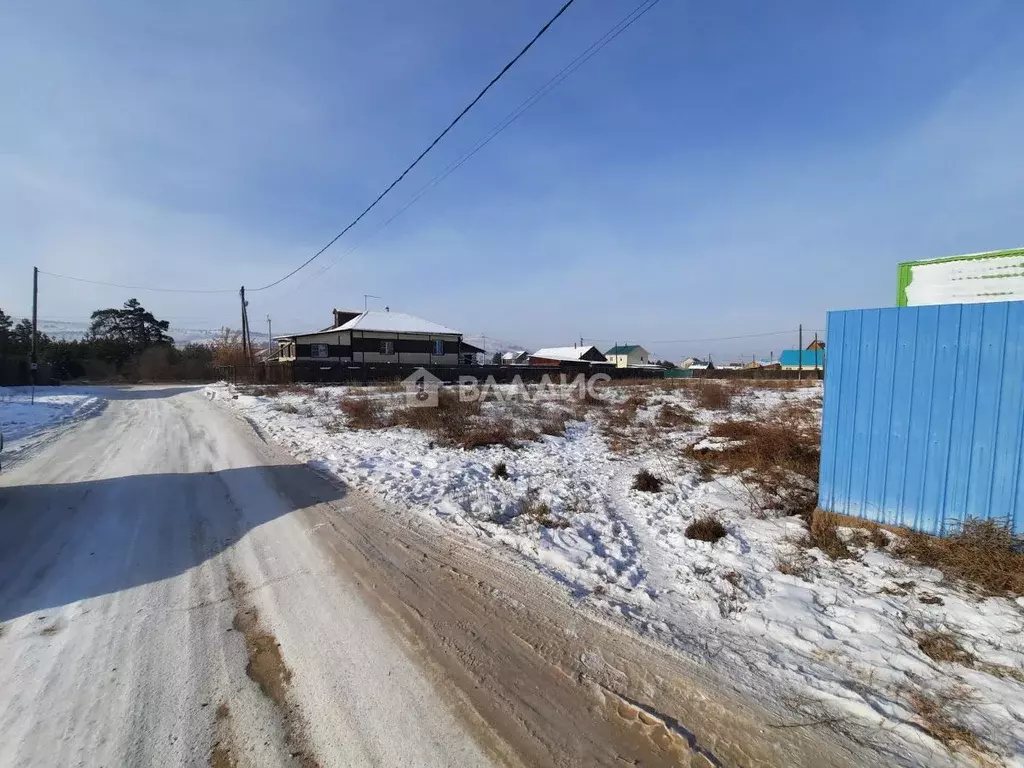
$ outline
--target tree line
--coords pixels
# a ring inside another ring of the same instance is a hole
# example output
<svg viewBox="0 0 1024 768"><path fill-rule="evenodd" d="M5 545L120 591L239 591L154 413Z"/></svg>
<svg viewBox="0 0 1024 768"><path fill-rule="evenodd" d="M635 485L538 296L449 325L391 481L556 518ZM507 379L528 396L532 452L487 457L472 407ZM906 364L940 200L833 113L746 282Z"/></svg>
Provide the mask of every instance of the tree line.
<svg viewBox="0 0 1024 768"><path fill-rule="evenodd" d="M214 365L239 363L241 345L238 333L225 328L212 343L190 343L177 347L169 333L169 322L158 319L133 297L121 307L100 309L91 313L89 327L83 339L66 340L39 333L37 337L37 352L41 371L46 370L44 378L62 380L86 378L91 380L132 379L161 380L210 378ZM0 308L0 362L10 378L12 365L26 371L32 344L32 323L28 318L17 321ZM4 371L0 368L0 384Z"/></svg>

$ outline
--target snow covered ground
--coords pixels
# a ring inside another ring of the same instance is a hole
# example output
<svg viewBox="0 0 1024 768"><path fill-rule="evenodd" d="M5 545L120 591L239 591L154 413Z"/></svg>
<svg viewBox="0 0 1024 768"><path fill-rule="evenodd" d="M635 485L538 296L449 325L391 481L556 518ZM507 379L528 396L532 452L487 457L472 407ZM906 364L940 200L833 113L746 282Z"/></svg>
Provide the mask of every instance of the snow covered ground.
<svg viewBox="0 0 1024 768"><path fill-rule="evenodd" d="M61 387L36 387L33 403L30 388L24 387L0 388L0 431L4 439L4 460L15 456L35 441L42 433L55 426L84 417L101 404L101 398L87 388Z"/></svg>
<svg viewBox="0 0 1024 768"><path fill-rule="evenodd" d="M554 401L532 406L572 416L563 435L545 435L517 446L449 447L430 433L404 427L353 429L339 426L338 398L367 393L388 409L403 405L403 395L385 390L297 387L260 396L220 385L207 388L207 395L237 409L264 435L308 463L349 483L432 517L457 533L493 543L499 555L510 552L562 584L581 605L627 622L638 631L728 672L739 688L787 704L796 717L778 727L829 727L882 751L886 763L910 765L981 764L1024 765L1024 597L980 597L944 580L941 573L891 556L884 540L874 543L850 529L839 529L855 556L835 561L818 549L797 544L808 535L804 521L766 509L764 492L737 474L708 475L687 451L688 446L720 451L731 440L707 435L714 424L729 420L775 418L794 405L820 410L820 387L746 390L727 411L697 408L692 388L649 385L610 390L616 408L576 409ZM920 650L930 632L955 639L971 658L963 663L937 662ZM709 513L721 521L727 534L714 544L686 537L687 525ZM659 493L633 490L634 477L642 468L665 481ZM514 404L489 402L483 413L532 413ZM637 404L624 420L609 419L631 395ZM695 423L674 417L692 413Z"/></svg>

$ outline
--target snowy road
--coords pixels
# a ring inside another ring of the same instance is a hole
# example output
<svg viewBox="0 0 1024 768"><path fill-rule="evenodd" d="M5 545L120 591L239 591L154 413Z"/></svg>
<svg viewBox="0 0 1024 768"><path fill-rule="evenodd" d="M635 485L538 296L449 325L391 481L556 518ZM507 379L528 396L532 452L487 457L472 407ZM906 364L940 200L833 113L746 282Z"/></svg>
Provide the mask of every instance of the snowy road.
<svg viewBox="0 0 1024 768"><path fill-rule="evenodd" d="M851 746L825 742L810 729L779 725L780 716L735 697L705 669L692 668L622 631L574 611L540 580L439 534L431 525L348 493L263 443L241 419L188 387L115 390L107 406L0 477L0 766L53 765L536 765L781 765L844 765L856 762Z"/></svg>

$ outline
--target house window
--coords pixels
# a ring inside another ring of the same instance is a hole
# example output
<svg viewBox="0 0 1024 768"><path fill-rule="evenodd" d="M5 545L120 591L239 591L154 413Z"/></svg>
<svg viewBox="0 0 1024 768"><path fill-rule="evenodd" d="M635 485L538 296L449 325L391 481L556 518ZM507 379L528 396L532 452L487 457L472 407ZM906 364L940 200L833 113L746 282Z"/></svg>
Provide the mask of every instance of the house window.
<svg viewBox="0 0 1024 768"><path fill-rule="evenodd" d="M444 355L444 340L433 340L433 354L439 356Z"/></svg>
<svg viewBox="0 0 1024 768"><path fill-rule="evenodd" d="M313 358L327 358L329 355L329 349L327 344L310 344L310 356Z"/></svg>
<svg viewBox="0 0 1024 768"><path fill-rule="evenodd" d="M394 340L381 340L380 345L380 354L385 355L391 355L395 353Z"/></svg>

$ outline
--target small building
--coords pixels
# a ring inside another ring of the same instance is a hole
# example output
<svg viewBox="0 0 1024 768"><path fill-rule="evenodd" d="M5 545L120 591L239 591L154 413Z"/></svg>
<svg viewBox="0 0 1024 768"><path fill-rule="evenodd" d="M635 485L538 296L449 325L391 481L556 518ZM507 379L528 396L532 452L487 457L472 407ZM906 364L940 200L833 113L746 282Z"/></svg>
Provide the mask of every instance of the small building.
<svg viewBox="0 0 1024 768"><path fill-rule="evenodd" d="M516 366L529 365L529 353L522 350L512 350L506 352L501 355L501 365L512 366Z"/></svg>
<svg viewBox="0 0 1024 768"><path fill-rule="evenodd" d="M824 341L816 338L805 349L812 351L821 350L825 350L826 346Z"/></svg>
<svg viewBox="0 0 1024 768"><path fill-rule="evenodd" d="M714 364L710 360L706 361L693 357L689 357L682 360L679 365L679 368L683 370L690 370L699 371L714 370L715 368Z"/></svg>
<svg viewBox="0 0 1024 768"><path fill-rule="evenodd" d="M475 354L484 351L463 342L461 332L409 314L386 311L353 312L333 310L335 326L318 331L276 337L280 361L308 361L324 363L389 363L405 365L457 365L472 361Z"/></svg>
<svg viewBox="0 0 1024 768"><path fill-rule="evenodd" d="M649 352L641 346L637 345L616 345L604 353L607 360L619 368L637 367L650 365L650 359Z"/></svg>
<svg viewBox="0 0 1024 768"><path fill-rule="evenodd" d="M806 370L820 369L824 368L825 358L825 350L784 350L781 354L779 361L782 370L797 370L801 369Z"/></svg>
<svg viewBox="0 0 1024 768"><path fill-rule="evenodd" d="M573 346L571 347L557 347L540 349L529 355L529 365L534 366L563 367L572 367L577 368L581 366L600 365L606 366L611 365L602 353L594 346Z"/></svg>

